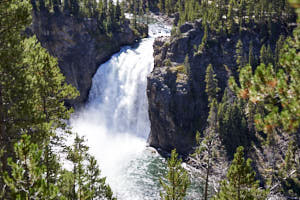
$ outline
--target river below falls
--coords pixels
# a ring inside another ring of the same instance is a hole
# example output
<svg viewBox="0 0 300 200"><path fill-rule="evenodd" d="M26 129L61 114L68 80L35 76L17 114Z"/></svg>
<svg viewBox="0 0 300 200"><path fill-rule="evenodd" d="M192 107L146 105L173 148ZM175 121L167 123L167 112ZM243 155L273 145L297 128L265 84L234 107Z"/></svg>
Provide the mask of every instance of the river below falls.
<svg viewBox="0 0 300 200"><path fill-rule="evenodd" d="M71 119L71 124L73 131L86 138L91 153L98 161L103 176L107 176L107 182L111 187L116 197L120 200L152 200L159 199L159 193L161 189L159 182L159 177L162 177L166 172L166 161L153 149L147 147L147 138L150 132L150 122L148 116L148 102L146 94L147 75L152 71L154 65L153 50L153 44L156 37L170 35L171 27L161 23L149 24L149 37L141 40L135 47L124 46L120 52L112 56L110 60L100 66L94 77L87 105L83 110L74 114Z"/></svg>

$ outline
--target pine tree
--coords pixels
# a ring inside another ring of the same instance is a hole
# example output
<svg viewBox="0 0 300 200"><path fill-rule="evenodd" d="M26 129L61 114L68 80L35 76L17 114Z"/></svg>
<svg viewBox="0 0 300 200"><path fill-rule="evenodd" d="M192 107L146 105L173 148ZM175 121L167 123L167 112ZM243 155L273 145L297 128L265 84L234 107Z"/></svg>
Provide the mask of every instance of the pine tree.
<svg viewBox="0 0 300 200"><path fill-rule="evenodd" d="M159 7L160 12L162 12L163 14L164 10L164 1L163 0L159 0L158 9Z"/></svg>
<svg viewBox="0 0 300 200"><path fill-rule="evenodd" d="M5 185L3 177L1 177L0 182L0 199L3 199L5 194L6 185ZM0 162L0 170L1 174L4 174L5 170L3 170L3 164L4 163ZM4 153L4 149L0 148L0 158L2 158Z"/></svg>
<svg viewBox="0 0 300 200"><path fill-rule="evenodd" d="M209 116L207 120L208 124L208 126L204 132L203 137L204 138L200 138L200 134L201 133L197 132L196 137L196 139L198 146L196 149L194 154L192 155L199 166L199 167L205 165L205 177L203 177L205 181L205 183L203 195L203 199L207 200L208 198L209 200L209 194L210 196L208 189L209 185L210 177L213 171L217 164L216 161L220 156L221 145L220 142L217 131L217 118L218 120L217 113L218 115L217 103L216 99L213 99L211 103L210 108Z"/></svg>
<svg viewBox="0 0 300 200"><path fill-rule="evenodd" d="M65 169L64 169L59 172L59 175L60 173L59 179L57 184L59 189L59 193L58 197L63 200L65 200L76 199L76 194L75 196L73 192L74 186L74 175L72 172Z"/></svg>
<svg viewBox="0 0 300 200"><path fill-rule="evenodd" d="M234 159L227 173L227 180L222 181L220 190L218 194L213 199L220 200L225 200L229 199L233 200L252 199L259 199L264 200L266 197L266 192L259 189L259 181L255 181L255 173L251 166L251 159L247 159L245 162L244 155L244 149L241 145L240 147L238 147L234 156Z"/></svg>
<svg viewBox="0 0 300 200"><path fill-rule="evenodd" d="M173 7L172 2L171 0L165 0L165 10L166 14L170 15L172 12L172 5Z"/></svg>
<svg viewBox="0 0 300 200"><path fill-rule="evenodd" d="M244 99L262 108L264 112L257 112L255 118L255 125L257 129L267 134L267 139L266 143L271 152L271 163L267 166L272 168L271 173L268 178L271 179L271 183L270 187L273 187L274 180L274 176L278 172L277 170L280 165L275 158L277 148L275 147L277 135L283 132L288 133L292 136L295 134L299 127L300 123L299 117L300 87L298 79L300 76L300 72L298 68L300 62L299 57L297 54L299 47L299 36L300 30L298 26L294 31L294 35L286 40L279 54L279 63L274 67L271 61L267 67L264 63L268 63L267 51L265 47L261 51L261 59L260 64L253 73L251 67L249 66L242 70L239 76L240 87L239 87L231 77L230 84L239 97Z"/></svg>
<svg viewBox="0 0 300 200"><path fill-rule="evenodd" d="M244 55L243 44L241 40L238 40L238 42L236 46L236 61L239 71L246 63L245 57Z"/></svg>
<svg viewBox="0 0 300 200"><path fill-rule="evenodd" d="M97 163L94 157L93 157L88 154L88 146L85 145L84 137L81 137L76 134L73 145L67 148L68 155L67 158L72 164L72 170L70 173L65 170L63 176L60 181L67 181L68 185L63 187L63 190L67 197L71 197L71 199L81 200L82 199L90 200L97 199L101 199L116 200L112 192L110 187L106 183L106 179L100 177L100 171Z"/></svg>
<svg viewBox="0 0 300 200"><path fill-rule="evenodd" d="M19 1L0 1L0 11L4 14L0 21L1 25L0 44L0 134L0 173L6 176L0 176L0 196L10 199L72 199L84 197L88 194L86 187L90 180L85 176L87 166L80 161L76 160L76 173L69 173L61 169L59 164L59 159L53 149L61 145L63 137L70 131L66 121L69 117L72 110L67 109L64 105L64 100L76 97L77 93L75 88L67 84L58 67L57 60L51 57L46 50L42 48L35 37L29 38L25 38L24 30L29 24L31 20L30 13L31 8L29 0ZM113 199L111 190L108 185L101 187L105 197ZM67 8L74 12L76 2L63 1ZM95 3L95 1L85 1L87 7L88 5L92 16ZM77 183L70 185L73 187L61 187L58 192L57 185L62 186L64 181L68 182ZM46 1L42 1L50 10L52 2ZM78 155L75 153L70 155L74 158ZM60 129L61 134L57 133L57 129ZM32 136L27 138L26 134ZM78 179L78 177L83 177L83 179Z"/></svg>
<svg viewBox="0 0 300 200"><path fill-rule="evenodd" d="M6 153L0 156L2 165L1 172L3 175L8 169L7 157L11 157L11 163L17 163L18 161L13 153L13 144L20 140L22 133L26 133L33 136L29 139L38 146L38 149L43 149L50 137L57 137L55 130L59 128L65 129L66 125L63 121L69 118L70 111L64 107L64 99L76 97L75 89L64 82L65 79L58 68L56 59L52 58L48 53L37 41L35 37L24 39L25 35L21 34L25 28L31 22L30 11L30 1L1 1L0 6L1 12L5 13L1 19L1 30L0 41L1 45L0 58L0 132L0 146ZM0 189L3 185L2 175L0 178ZM45 154L44 150L42 158L52 153L50 152ZM45 184L50 185L48 181L48 175ZM8 24L15 24L9 28ZM6 192L5 196L10 195ZM42 161L43 166L46 164Z"/></svg>
<svg viewBox="0 0 300 200"><path fill-rule="evenodd" d="M300 95L298 77L300 77L300 72L296 66L299 66L299 57L296 53L299 45L298 36L299 38L299 29L295 29L294 39L291 38L286 41L280 57L280 69L276 72L272 64L266 65L262 63L262 61L267 60L263 53L261 56L261 63L256 69L253 74L250 66L246 66L240 73L239 80L241 87L239 87L231 77L230 84L233 89L239 96L241 98L249 100L253 103L262 105L265 109L265 114L258 113L256 117L256 126L259 130L263 130L265 133L270 134L279 130L283 130L290 133L294 133L300 125L300 121L298 117Z"/></svg>
<svg viewBox="0 0 300 200"><path fill-rule="evenodd" d="M36 94L34 100L26 102L26 107L28 107L32 113L34 124L32 124L27 128L36 130L32 140L40 144L41 148L45 148L44 160L43 161L46 167L47 181L54 183L57 176L57 172L59 167L55 154L51 148L56 145L54 139L59 140L61 139L56 132L57 129L66 130L67 126L64 121L68 119L72 110L68 110L64 105L64 100L74 98L77 94L75 88L65 83L65 79L58 68L57 60L50 56L44 48L37 42L35 37L24 40L24 49L23 54L25 58L23 64L27 69L24 75L31 78L27 79L27 83L31 87L27 87L27 93Z"/></svg>
<svg viewBox="0 0 300 200"><path fill-rule="evenodd" d="M101 172L99 169L99 167L96 160L93 156L89 156L88 158L88 162L86 174L87 178L87 188L86 193L87 193L89 197L88 199L91 200L95 199L104 198L110 200L116 200L116 198L114 197L109 185L106 184L106 178L101 178L100 176Z"/></svg>
<svg viewBox="0 0 300 200"><path fill-rule="evenodd" d="M256 64L255 59L253 51L253 43L251 40L249 47L249 53L248 62L251 67L255 67L255 62Z"/></svg>
<svg viewBox="0 0 300 200"><path fill-rule="evenodd" d="M292 136L289 140L288 148L285 154L284 162L281 167L279 172L279 176L281 183L281 185L277 185L281 188L285 188L285 190L288 196L297 198L297 195L298 197L300 192L298 189L297 184L299 181L300 174L299 170L300 162L298 158L297 160L297 155L299 155L299 149L297 144L296 143L296 136Z"/></svg>
<svg viewBox="0 0 300 200"><path fill-rule="evenodd" d="M20 34L31 21L31 17L30 13L31 7L28 1L0 1L0 11L1 15L0 26L0 75L0 151L4 151L0 158L0 162L2 166L0 169L0 174L4 174L8 167L7 162L7 158L13 153L13 134L11 134L11 128L14 124L14 115L9 110L12 101L17 100L14 98L16 95L17 89L20 85L24 85L23 81L21 78L23 71L16 65L21 61L22 48L19 42L24 39L24 35ZM4 196L8 195L5 190L3 176L0 176L0 191L4 190ZM16 84L17 82L21 84Z"/></svg>
<svg viewBox="0 0 300 200"><path fill-rule="evenodd" d="M209 64L206 70L205 83L206 81L206 89L205 91L208 97L208 101L211 102L212 102L212 100L217 98L218 97L218 93L220 89L218 86L218 82L216 78L216 74L215 74L211 64Z"/></svg>
<svg viewBox="0 0 300 200"><path fill-rule="evenodd" d="M276 43L275 56L275 61L276 69L275 68L276 73L278 70L279 64L280 66L279 60L280 62L280 57L282 49L284 45L284 36L281 35Z"/></svg>
<svg viewBox="0 0 300 200"><path fill-rule="evenodd" d="M249 133L248 127L247 120L244 109L244 103L238 99L233 97L232 91L228 88L226 88L223 95L222 100L218 106L218 130L222 143L226 149L227 156L232 159L236 149L239 145L249 145L249 138L252 134Z"/></svg>
<svg viewBox="0 0 300 200"><path fill-rule="evenodd" d="M229 34L233 33L235 31L235 27L234 16L235 18L234 11L234 0L230 0L229 5L227 16L227 25Z"/></svg>
<svg viewBox="0 0 300 200"><path fill-rule="evenodd" d="M201 53L206 46L207 46L208 34L208 27L207 23L205 23L204 28L204 34L202 38L202 41L200 47L200 51Z"/></svg>
<svg viewBox="0 0 300 200"><path fill-rule="evenodd" d="M245 24L246 8L246 3L245 1L247 0L243 0L239 1L238 11L239 13L238 12L239 23L240 31L241 29Z"/></svg>
<svg viewBox="0 0 300 200"><path fill-rule="evenodd" d="M272 64L274 67L275 62L274 61L274 57L273 52L270 46L271 45L268 45L267 50L267 63L265 64Z"/></svg>
<svg viewBox="0 0 300 200"><path fill-rule="evenodd" d="M253 19L254 11L254 3L250 2L248 2L246 8L247 6L247 11L246 16L247 14L246 23L251 23Z"/></svg>
<svg viewBox="0 0 300 200"><path fill-rule="evenodd" d="M84 163L85 159L87 155L88 147L84 144L84 140L83 138L76 135L75 139L74 140L74 144L70 147L68 147L68 154L67 159L71 161L73 166L72 172L73 172L74 179L73 188L73 196L80 200L80 199L85 198L84 193L84 183L85 176Z"/></svg>
<svg viewBox="0 0 300 200"><path fill-rule="evenodd" d="M29 136L23 135L21 140L15 144L14 148L17 162L14 162L12 158L8 158L8 163L11 168L11 175L7 171L4 175L4 181L11 191L12 198L19 200L24 199L28 200L35 199L56 199L58 188L53 184L47 184L44 177L45 169L45 165L40 165L40 161L42 157L42 151L38 149L38 145L31 143Z"/></svg>
<svg viewBox="0 0 300 200"><path fill-rule="evenodd" d="M267 53L268 55L267 50L264 44L261 48L260 53L260 63L264 63L266 66L268 63L268 56Z"/></svg>
<svg viewBox="0 0 300 200"><path fill-rule="evenodd" d="M177 159L178 155L175 150L176 149L172 150L171 157L168 161L168 173L166 177L167 181L167 183L166 183L161 179L160 178L160 182L164 190L160 193L161 199L166 200L183 200L183 199L186 195L187 188L188 188L190 184L190 180L189 179L188 174L185 169L181 166L181 159Z"/></svg>

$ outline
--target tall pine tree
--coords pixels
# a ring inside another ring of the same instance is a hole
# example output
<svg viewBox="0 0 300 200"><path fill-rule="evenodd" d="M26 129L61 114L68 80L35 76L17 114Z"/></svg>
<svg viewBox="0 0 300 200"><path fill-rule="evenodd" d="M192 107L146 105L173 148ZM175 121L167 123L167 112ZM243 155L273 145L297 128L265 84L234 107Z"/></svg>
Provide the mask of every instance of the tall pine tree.
<svg viewBox="0 0 300 200"><path fill-rule="evenodd" d="M164 182L161 178L160 182L163 188L163 190L160 194L162 200L183 200L186 195L187 188L189 187L190 183L189 177L186 171L181 165L181 159L178 159L178 155L175 150L176 149L172 150L171 157L168 161L168 172L166 177L167 181L168 182Z"/></svg>
<svg viewBox="0 0 300 200"><path fill-rule="evenodd" d="M244 155L244 149L241 145L240 147L238 147L234 156L234 159L227 173L227 180L225 180L221 183L221 187L219 193L213 198L216 200L225 200L229 199L234 200L251 199L264 200L266 197L266 192L259 189L259 181L255 181L255 173L251 166L251 159L247 159L245 162Z"/></svg>

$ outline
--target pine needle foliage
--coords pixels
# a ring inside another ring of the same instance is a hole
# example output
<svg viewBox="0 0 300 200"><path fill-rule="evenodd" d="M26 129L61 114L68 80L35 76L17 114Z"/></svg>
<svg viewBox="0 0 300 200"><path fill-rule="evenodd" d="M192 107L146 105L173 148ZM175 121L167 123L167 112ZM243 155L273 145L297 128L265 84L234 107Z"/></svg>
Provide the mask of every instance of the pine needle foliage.
<svg viewBox="0 0 300 200"><path fill-rule="evenodd" d="M178 159L178 154L177 154L175 149L171 151L171 156L168 160L168 172L166 176L167 182L164 182L161 178L160 181L161 186L162 185L163 189L164 190L160 192L161 199L166 200L183 200L186 195L187 189L189 187L190 183L189 176L187 172L181 165L182 162L181 159Z"/></svg>
<svg viewBox="0 0 300 200"><path fill-rule="evenodd" d="M237 148L234 158L230 167L227 173L227 180L222 181L220 190L218 194L213 198L216 200L241 200L245 199L250 200L262 200L266 199L266 191L259 189L259 181L255 181L255 173L251 166L252 160L248 158L245 162L244 155L244 148L241 146Z"/></svg>

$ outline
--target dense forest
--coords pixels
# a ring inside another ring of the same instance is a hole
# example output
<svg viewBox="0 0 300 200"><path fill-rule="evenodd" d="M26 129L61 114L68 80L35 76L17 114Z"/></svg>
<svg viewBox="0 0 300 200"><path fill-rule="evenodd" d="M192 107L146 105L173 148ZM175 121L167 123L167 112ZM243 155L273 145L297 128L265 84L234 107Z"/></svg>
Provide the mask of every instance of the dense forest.
<svg viewBox="0 0 300 200"><path fill-rule="evenodd" d="M109 35L118 30L125 19L125 11L133 14L133 25L137 23L137 16L149 15L150 11L156 11L175 18L171 37L180 37L180 26L188 22L194 22L200 19L205 31L201 44L194 49L199 54L208 47L213 35L225 36L243 32L247 30L258 30L263 41L274 41L267 45L262 45L259 57L255 57L251 45L246 51L241 40L236 46L236 62L237 68L233 70L227 87L222 93L212 65L207 66L205 79L209 113L205 130L197 133L195 152L189 157L204 171L202 199L266 199L270 193L279 193L294 199L300 198L300 182L299 132L300 118L300 67L299 42L300 38L299 19L293 7L285 0L213 0L164 0L142 1L130 0L118 2L103 0L6 0L0 2L0 162L0 199L6 200L15 199L21 200L42 199L90 200L95 199L116 199L101 172L95 158L88 153L89 148L85 143L85 139L72 132L67 121L74 110L65 106L65 99L74 99L78 94L77 90L66 82L59 69L57 59L51 56L41 45L35 36L29 37L23 32L32 22L31 13L44 11L58 15L62 13L73 16L79 20L97 19L97 25L100 32ZM161 179L162 190L161 199L184 199L191 184L187 173L174 149L168 161L167 183ZM266 169L264 174L255 174L258 170L253 168L253 162L262 162L248 158L247 151L254 142L260 143L269 156L264 165ZM214 169L224 162L223 152L230 161L226 177L221 183L218 191L210 191L209 186ZM286 144L285 154L275 160L283 137ZM183 70L191 80L188 56L183 64ZM278 33L278 23L288 29L284 34ZM70 136L74 138L73 144L67 146L66 139ZM65 161L70 163L71 168L67 169L61 164ZM291 5L300 6L297 2Z"/></svg>
<svg viewBox="0 0 300 200"><path fill-rule="evenodd" d="M299 95L300 60L299 51L299 27L296 13L287 1L244 0L240 1L200 1L194 0L184 1L160 0L157 5L160 11L176 18L171 37L176 38L183 37L181 32L186 22L201 22L204 32L200 46L194 46L194 57L213 46L212 43L218 38L239 37L248 32L258 32L261 39L258 43L262 44L259 53L259 57L255 56L252 42L245 48L241 39L237 42L235 50L236 68L224 66L231 76L227 87L221 91L213 65L208 65L205 78L209 112L205 130L196 134L197 146L194 153L190 158L195 167L202 170L202 179L204 180L203 199L266 199L277 193L282 193L286 197L293 199L299 198L300 181L299 166L299 104L300 100ZM230 165L227 172L227 179L221 181L219 190L209 190L210 179L224 166L225 160L229 160ZM167 177L171 186L179 189L183 187L180 183L185 183L184 187L189 186L185 176L175 183L173 178L183 173L179 170L172 172L175 166L169 167L169 172L174 174ZM189 58L187 53L182 72L188 76L188 82L192 83L194 78L190 68ZM168 187L164 192L163 199L176 199ZM259 146L263 154L253 158L253 152ZM186 189L174 194L179 198L185 197ZM164 64L172 67L172 60L167 60ZM286 27L286 32L280 32L278 27ZM264 170L252 169L254 167L260 166ZM169 164L174 163L172 155ZM250 160L251 155L255 164ZM244 156L250 159L245 160ZM297 8L297 4L292 4Z"/></svg>
<svg viewBox="0 0 300 200"><path fill-rule="evenodd" d="M109 1L105 0L98 1L94 0L67 0L63 1L59 0L31 0L33 12L37 12L46 11L50 13L58 14L62 13L76 17L78 20L82 20L86 19L91 18L97 19L97 26L101 32L101 33L105 33L110 34L120 29L120 25L124 22L125 18L123 5L120 5L119 0L115 6L112 0Z"/></svg>
<svg viewBox="0 0 300 200"><path fill-rule="evenodd" d="M64 100L74 98L79 94L75 88L65 82L65 78L61 73L56 59L50 56L46 49L41 46L35 36L27 38L23 31L31 24L31 14L32 10L36 12L46 8L51 12L60 12L64 9L74 16L79 12L83 15L87 15L88 11L82 11L83 8L90 8L86 5L78 7L78 1L64 1L64 5L57 1L28 1L11 0L0 2L0 11L1 15L0 28L0 114L0 199L18 199L22 200L37 199L93 199L98 198L114 199L110 188L105 182L105 178L100 177L100 172L96 159L89 154L83 138L71 132L67 121L73 109L65 108ZM99 13L99 22L106 24L103 30L110 31L109 27L119 23L121 19L116 20L108 15L119 9L110 2L102 7L104 13L100 12L106 20L100 20L101 17ZM71 136L75 139L72 145L65 145L66 138ZM61 163L69 162L71 167L67 170ZM95 15L94 11L89 13ZM98 2L98 6L103 5ZM110 20L114 22L106 23Z"/></svg>

